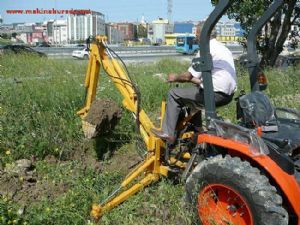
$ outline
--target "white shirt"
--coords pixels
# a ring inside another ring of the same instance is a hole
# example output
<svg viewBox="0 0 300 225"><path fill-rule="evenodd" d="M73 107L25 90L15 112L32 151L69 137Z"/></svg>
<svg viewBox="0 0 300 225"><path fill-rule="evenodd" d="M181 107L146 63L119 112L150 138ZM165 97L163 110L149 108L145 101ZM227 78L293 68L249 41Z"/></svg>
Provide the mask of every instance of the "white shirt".
<svg viewBox="0 0 300 225"><path fill-rule="evenodd" d="M215 39L210 39L210 53L212 57L213 64L212 75L212 79L214 88L214 92L221 92L230 95L236 91L237 85L236 71L235 69L234 62L232 54L229 49ZM191 73L193 77L198 78L202 81L202 76L201 72L195 71L191 65L188 70ZM199 50L196 57L200 57L200 52ZM203 88L203 82L199 85Z"/></svg>

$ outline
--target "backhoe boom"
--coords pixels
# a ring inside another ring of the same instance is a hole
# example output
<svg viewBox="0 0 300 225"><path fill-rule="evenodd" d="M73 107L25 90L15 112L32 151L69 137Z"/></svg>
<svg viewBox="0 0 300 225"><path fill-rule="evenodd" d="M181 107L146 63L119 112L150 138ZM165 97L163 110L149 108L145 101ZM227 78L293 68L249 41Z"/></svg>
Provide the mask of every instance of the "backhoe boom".
<svg viewBox="0 0 300 225"><path fill-rule="evenodd" d="M118 189L114 191L112 195L102 203L93 205L91 214L96 220L100 218L103 213L107 212L127 199L138 191L142 189L146 186L159 179L161 175L167 176L168 171L167 167L162 165L161 160L161 151L164 147L164 142L158 138L153 136L150 131L154 126L144 110L139 108L139 96L138 91L134 84L131 80L125 68L114 55L107 45L105 36L97 36L92 42L90 50L90 56L85 81L86 94L84 107L76 113L82 118L83 125L83 129L87 134L93 125L89 124L84 120L88 113L96 97L96 93L101 66L113 82L123 98L122 105L133 113L138 125L140 133L146 145L148 152L144 161L131 172L124 180ZM130 184L138 178L139 180L134 184ZM162 104L162 108L164 108L164 104ZM162 116L164 112L162 109Z"/></svg>

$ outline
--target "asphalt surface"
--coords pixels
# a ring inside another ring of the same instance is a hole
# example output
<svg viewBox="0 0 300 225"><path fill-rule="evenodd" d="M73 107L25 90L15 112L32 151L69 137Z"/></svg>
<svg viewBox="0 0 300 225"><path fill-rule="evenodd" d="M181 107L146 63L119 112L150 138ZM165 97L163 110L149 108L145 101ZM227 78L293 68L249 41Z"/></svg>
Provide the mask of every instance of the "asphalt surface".
<svg viewBox="0 0 300 225"><path fill-rule="evenodd" d="M150 62L159 60L163 58L172 58L180 60L185 60L190 61L193 57L193 55L184 55L180 53L177 53L174 46L147 46L125 47L120 47L112 46L111 48L115 53L119 55L122 60L127 63L131 63ZM84 48L82 47L76 47L78 48L70 47L37 47L33 49L41 52L46 53L48 57L55 58L71 58L73 50L79 50ZM229 48L233 53L236 58L241 54L243 50L241 46L229 46ZM77 58L73 60L78 60Z"/></svg>

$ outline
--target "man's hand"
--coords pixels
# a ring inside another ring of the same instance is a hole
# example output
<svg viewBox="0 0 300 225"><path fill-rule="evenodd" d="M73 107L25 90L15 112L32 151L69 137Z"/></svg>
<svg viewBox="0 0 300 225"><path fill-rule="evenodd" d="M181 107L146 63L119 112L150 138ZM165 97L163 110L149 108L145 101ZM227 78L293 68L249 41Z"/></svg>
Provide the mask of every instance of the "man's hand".
<svg viewBox="0 0 300 225"><path fill-rule="evenodd" d="M177 80L177 74L173 73L172 73L168 75L168 77L167 81L170 82L176 82Z"/></svg>

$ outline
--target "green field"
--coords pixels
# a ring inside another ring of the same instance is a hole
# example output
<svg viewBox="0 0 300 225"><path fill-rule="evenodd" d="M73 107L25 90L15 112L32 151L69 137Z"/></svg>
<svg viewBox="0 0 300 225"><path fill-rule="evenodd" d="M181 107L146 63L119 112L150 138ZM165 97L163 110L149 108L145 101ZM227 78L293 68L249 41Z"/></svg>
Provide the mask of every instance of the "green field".
<svg viewBox="0 0 300 225"><path fill-rule="evenodd" d="M135 135L135 129L132 115L124 110L119 124L110 136L97 141L85 139L81 129L81 119L75 114L83 105L84 88L83 84L87 61L41 58L24 55L0 56L0 224L91 224L89 213L92 202L97 202L104 199L112 191L116 188L122 179L133 165L140 160L132 140ZM171 180L164 179L147 188L103 217L102 224L191 224L191 214L185 210L183 202L184 185L180 184L175 185ZM167 92L170 87L163 79L168 73L184 71L189 64L167 59L151 64L132 64L127 67L138 84L142 94L142 106L156 125L159 123L160 104L161 100L166 98ZM286 106L300 109L300 73L299 68L291 68L287 70L268 69L266 73L269 79L269 89L266 91L276 106ZM121 104L122 98L106 75L102 71L97 96L103 98L109 98ZM218 110L223 117L235 121L235 101L231 104ZM249 90L248 78L246 72L238 70L239 89ZM34 163L25 173L16 170L19 159L29 159Z"/></svg>

